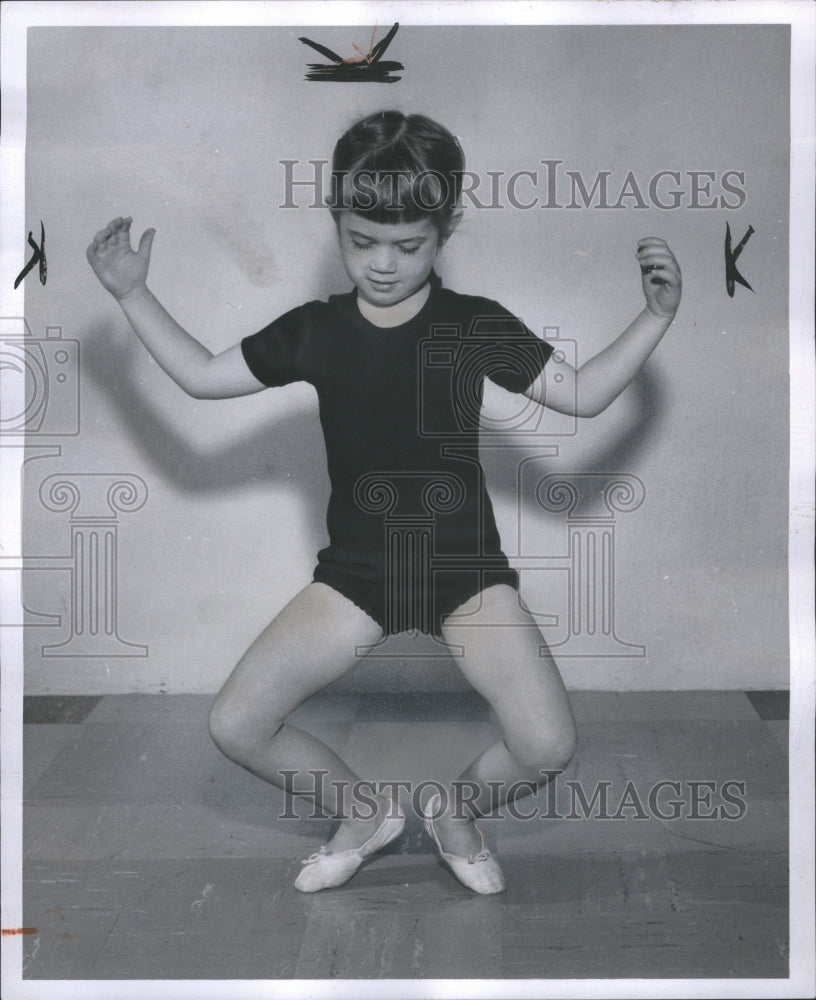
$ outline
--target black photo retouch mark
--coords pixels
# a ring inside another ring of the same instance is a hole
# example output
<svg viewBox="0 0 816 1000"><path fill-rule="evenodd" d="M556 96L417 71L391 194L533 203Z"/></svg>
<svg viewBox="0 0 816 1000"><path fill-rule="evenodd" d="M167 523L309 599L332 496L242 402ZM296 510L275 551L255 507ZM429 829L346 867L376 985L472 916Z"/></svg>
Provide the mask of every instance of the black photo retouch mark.
<svg viewBox="0 0 816 1000"><path fill-rule="evenodd" d="M382 61L381 59L400 26L395 23L383 39L374 46L375 24L368 53L364 53L354 44L358 55L344 59L327 47L304 37L299 37L300 41L333 61L329 64L309 64L309 72L304 79L308 81L343 82L366 82L391 83L399 81L402 77L394 75L395 71L400 71L405 68L401 63L394 61Z"/></svg>
<svg viewBox="0 0 816 1000"><path fill-rule="evenodd" d="M747 232L735 249L731 250L731 235L730 226L727 222L726 227L725 250L726 286L729 297L733 297L735 292L735 283L739 283L753 292L751 285L745 280L736 267L736 262L754 231L753 227L749 225Z"/></svg>
<svg viewBox="0 0 816 1000"><path fill-rule="evenodd" d="M45 237L44 226L41 220L41 239L39 247L33 238L33 233L29 230L28 237L28 242L34 251L34 254L16 278L14 284L14 290L18 287L35 265L39 263L39 276L41 284L45 285L47 278L47 264L45 250Z"/></svg>

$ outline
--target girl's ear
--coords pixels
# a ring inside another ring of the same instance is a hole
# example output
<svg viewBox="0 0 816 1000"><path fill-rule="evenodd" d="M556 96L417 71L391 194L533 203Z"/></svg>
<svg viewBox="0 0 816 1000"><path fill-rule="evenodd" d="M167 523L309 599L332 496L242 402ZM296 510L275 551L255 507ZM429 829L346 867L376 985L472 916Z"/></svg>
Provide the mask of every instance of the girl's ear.
<svg viewBox="0 0 816 1000"><path fill-rule="evenodd" d="M444 245L453 233L461 220L463 213L461 209L457 209L451 214L446 228L444 232L440 232L438 247L441 250Z"/></svg>

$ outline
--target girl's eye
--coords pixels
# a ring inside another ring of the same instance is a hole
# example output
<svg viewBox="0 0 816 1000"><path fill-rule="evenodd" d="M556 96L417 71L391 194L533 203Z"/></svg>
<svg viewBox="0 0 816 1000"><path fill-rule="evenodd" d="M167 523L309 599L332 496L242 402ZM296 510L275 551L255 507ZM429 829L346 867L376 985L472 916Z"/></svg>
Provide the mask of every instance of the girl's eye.
<svg viewBox="0 0 816 1000"><path fill-rule="evenodd" d="M399 252L405 255L412 255L417 253L420 248L420 245L412 246L411 247L398 245ZM359 242L356 240L351 240L356 250L363 251L370 249L374 244L370 242Z"/></svg>

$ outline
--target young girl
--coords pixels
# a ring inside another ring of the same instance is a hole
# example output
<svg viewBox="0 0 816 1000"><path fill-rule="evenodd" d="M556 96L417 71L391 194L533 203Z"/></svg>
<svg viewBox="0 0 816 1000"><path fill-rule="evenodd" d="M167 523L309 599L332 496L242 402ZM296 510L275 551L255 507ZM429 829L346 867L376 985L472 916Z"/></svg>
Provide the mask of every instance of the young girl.
<svg viewBox="0 0 816 1000"><path fill-rule="evenodd" d="M316 387L332 488L327 515L330 543L319 554L313 581L290 602L249 648L214 701L210 717L211 738L228 757L267 782L294 793L308 789L318 806L342 820L332 841L306 860L294 885L306 893L341 885L374 853L401 834L405 818L392 798L371 792L367 808L344 812L345 790L362 787L358 776L320 739L287 723L292 710L354 665L357 649L408 628L432 633L457 649L456 664L494 710L504 736L473 760L446 796L437 794L424 806L426 828L458 880L479 894L503 890L503 875L474 822L514 797L533 792L545 773L563 770L575 751L575 724L561 676L518 592L518 577L504 556L475 450L461 447L476 436L484 377L560 412L592 417L604 409L631 381L661 339L678 309L681 287L679 266L663 239L646 238L636 244L646 306L616 341L577 370L560 363L558 380L548 377L546 362L552 350L496 302L444 289L432 266L458 223L464 160L460 145L447 129L426 117L390 111L373 114L353 125L338 141L333 157L331 206L341 257L355 290L294 309L216 357L175 322L146 287L153 229L145 232L135 253L130 244L131 218L117 218L95 236L87 256L102 285L113 294L142 342L166 373L194 398L230 398L305 379ZM407 553L395 551L384 518L392 510L432 522L426 541Z"/></svg>

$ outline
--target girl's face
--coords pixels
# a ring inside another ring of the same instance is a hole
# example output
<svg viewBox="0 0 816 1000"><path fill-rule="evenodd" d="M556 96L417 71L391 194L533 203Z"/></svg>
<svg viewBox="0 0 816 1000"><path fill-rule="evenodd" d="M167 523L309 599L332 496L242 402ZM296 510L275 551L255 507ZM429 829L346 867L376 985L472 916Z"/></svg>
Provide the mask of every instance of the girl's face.
<svg viewBox="0 0 816 1000"><path fill-rule="evenodd" d="M363 299L370 304L383 307L397 304L419 290L426 282L437 255L440 243L438 230L429 217L414 222L378 223L350 211L339 213L338 231L341 255L346 271Z"/></svg>

